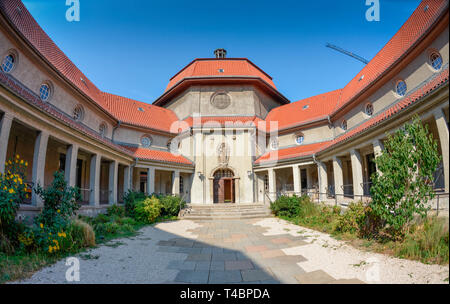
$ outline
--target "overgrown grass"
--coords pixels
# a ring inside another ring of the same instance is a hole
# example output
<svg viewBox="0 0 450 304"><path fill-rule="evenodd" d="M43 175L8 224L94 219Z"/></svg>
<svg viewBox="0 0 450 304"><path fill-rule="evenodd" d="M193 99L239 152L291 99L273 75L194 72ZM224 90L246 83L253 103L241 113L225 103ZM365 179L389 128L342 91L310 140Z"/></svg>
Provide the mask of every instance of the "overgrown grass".
<svg viewBox="0 0 450 304"><path fill-rule="evenodd" d="M360 249L378 252L393 255L397 257L420 261L429 264L439 264L444 265L449 263L449 227L447 218L428 217L423 220L419 218L407 226L406 232L403 238L398 240L391 240L382 236L366 236L362 234L359 228L363 221L364 217L364 207L359 203L351 204L345 212L341 212L340 208L332 207L322 204L317 204L312 202L306 197L294 197L289 199L285 198L276 202L271 207L275 214L279 217L295 224L330 234L337 239L346 241Z"/></svg>

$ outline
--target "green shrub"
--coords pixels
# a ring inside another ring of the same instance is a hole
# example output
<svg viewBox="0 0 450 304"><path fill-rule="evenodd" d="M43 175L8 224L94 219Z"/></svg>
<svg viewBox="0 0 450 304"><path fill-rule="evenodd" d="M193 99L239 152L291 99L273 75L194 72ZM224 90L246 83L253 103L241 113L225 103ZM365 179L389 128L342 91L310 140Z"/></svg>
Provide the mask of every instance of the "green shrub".
<svg viewBox="0 0 450 304"><path fill-rule="evenodd" d="M336 231L343 232L355 233L359 232L361 225L363 225L365 218L365 207L361 201L356 203L353 202L349 204L348 208L343 214L338 217L337 222L335 228Z"/></svg>
<svg viewBox="0 0 450 304"><path fill-rule="evenodd" d="M148 198L142 201L138 202L135 208L135 214L137 219L142 222L149 223L153 223L160 214L161 213L162 205L159 200L159 199L154 196L150 197L152 198Z"/></svg>
<svg viewBox="0 0 450 304"><path fill-rule="evenodd" d="M176 196L172 196L166 195L168 196L163 196L159 199L162 205L161 214L161 216L178 216L178 214L182 208L184 208L186 204L180 197Z"/></svg>
<svg viewBox="0 0 450 304"><path fill-rule="evenodd" d="M40 214L35 218L35 222L39 227L42 223L47 229L53 230L53 232L60 231L65 228L69 220L81 206L76 202L80 197L78 189L73 187L69 187L66 182L63 173L58 171L54 173L54 179L51 185L46 189L42 188L39 184L36 187L35 192L44 200L44 206Z"/></svg>
<svg viewBox="0 0 450 304"><path fill-rule="evenodd" d="M107 215L110 216L124 217L125 215L125 208L121 206L117 205L113 205L107 208Z"/></svg>
<svg viewBox="0 0 450 304"><path fill-rule="evenodd" d="M123 201L124 199L125 213L126 215L130 217L135 217L135 212L136 204L141 201L145 200L147 197L144 193L131 190L129 190L124 196Z"/></svg>
<svg viewBox="0 0 450 304"><path fill-rule="evenodd" d="M97 224L100 223L106 223L110 221L110 219L107 215L100 213L93 219L93 223Z"/></svg>
<svg viewBox="0 0 450 304"><path fill-rule="evenodd" d="M298 215L300 206L300 199L298 196L294 195L292 196L282 196L278 198L275 202L271 203L270 207L273 213L278 216L294 217L294 216Z"/></svg>
<svg viewBox="0 0 450 304"><path fill-rule="evenodd" d="M127 225L134 226L138 224L133 218L127 217L122 217L120 218L119 218L115 221L120 225Z"/></svg>

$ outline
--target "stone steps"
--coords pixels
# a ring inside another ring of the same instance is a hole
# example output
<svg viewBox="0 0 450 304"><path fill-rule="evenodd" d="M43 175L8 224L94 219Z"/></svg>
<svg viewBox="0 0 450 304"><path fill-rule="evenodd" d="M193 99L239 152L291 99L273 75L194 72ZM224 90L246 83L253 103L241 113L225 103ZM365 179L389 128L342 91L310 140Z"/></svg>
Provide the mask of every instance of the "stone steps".
<svg viewBox="0 0 450 304"><path fill-rule="evenodd" d="M183 219L202 220L227 219L239 219L258 218L262 218L271 216L270 208L266 205L258 204L248 204L244 205L228 204L224 205L189 205L184 209L180 211L179 217Z"/></svg>

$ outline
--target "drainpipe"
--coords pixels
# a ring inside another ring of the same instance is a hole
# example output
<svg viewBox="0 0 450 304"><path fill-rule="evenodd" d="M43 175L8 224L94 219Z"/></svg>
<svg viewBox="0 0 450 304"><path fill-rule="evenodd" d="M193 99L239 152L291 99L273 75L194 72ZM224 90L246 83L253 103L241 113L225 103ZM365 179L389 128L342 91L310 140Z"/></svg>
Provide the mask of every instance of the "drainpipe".
<svg viewBox="0 0 450 304"><path fill-rule="evenodd" d="M114 142L114 138L115 132L120 126L121 125L121 121L119 120L116 126L113 127L112 134L112 139L111 137L112 142Z"/></svg>

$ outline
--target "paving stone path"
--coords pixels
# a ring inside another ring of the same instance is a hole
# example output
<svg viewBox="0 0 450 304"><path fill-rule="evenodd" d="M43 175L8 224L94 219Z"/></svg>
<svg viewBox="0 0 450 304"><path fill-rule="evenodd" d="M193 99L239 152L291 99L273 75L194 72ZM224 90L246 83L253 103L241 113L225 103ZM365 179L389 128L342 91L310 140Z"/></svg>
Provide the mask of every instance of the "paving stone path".
<svg viewBox="0 0 450 304"><path fill-rule="evenodd" d="M80 283L212 283L266 283L275 284L282 283L299 284L318 283L322 284L333 283L364 283L365 273L364 267L355 270L355 264L360 259L358 251L350 253L351 260L342 259L336 244L331 243L329 248L323 247L324 238L302 228L274 218L261 219L198 221L184 220L162 223L142 229L137 237L115 240L76 256L80 259ZM34 274L31 278L19 283L66 283L65 274L68 267L63 260ZM447 270L448 278L448 268L427 268L423 271L433 270L441 282L443 278L442 269ZM404 277L400 276L397 281L382 280L381 283L408 283L406 273ZM394 268L395 274L403 271ZM313 243L319 238L318 244ZM418 274L423 277L422 272Z"/></svg>

